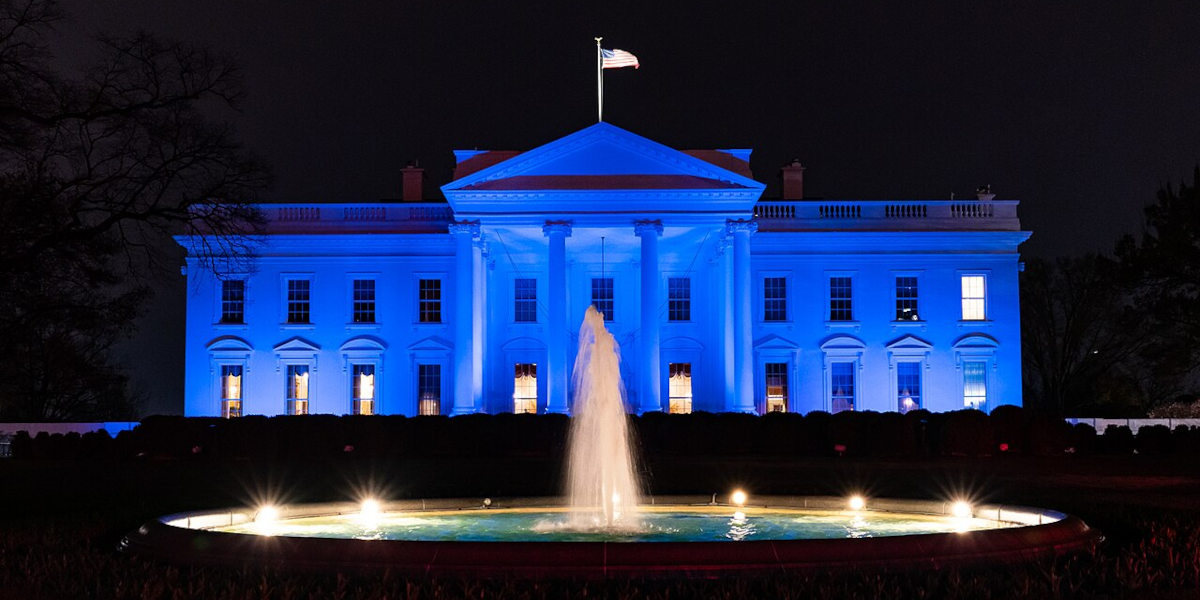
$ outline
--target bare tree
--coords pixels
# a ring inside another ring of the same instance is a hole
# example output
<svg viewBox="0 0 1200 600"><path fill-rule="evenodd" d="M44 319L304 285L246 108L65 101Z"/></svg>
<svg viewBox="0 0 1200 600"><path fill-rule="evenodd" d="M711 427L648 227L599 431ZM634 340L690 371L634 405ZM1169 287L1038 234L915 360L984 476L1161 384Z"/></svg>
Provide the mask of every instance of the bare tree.
<svg viewBox="0 0 1200 600"><path fill-rule="evenodd" d="M44 36L61 17L56 5L46 0L0 0L0 332L0 418L65 419L102 416L108 406L123 410L124 380L111 365L107 349L127 332L146 291L140 282L141 269L160 267L157 249L170 234L198 235L212 262L250 256L262 221L253 203L270 178L265 167L237 142L230 125L221 119L244 94L235 64L203 47L161 41L146 33L97 39L102 58L74 78L53 70Z"/></svg>

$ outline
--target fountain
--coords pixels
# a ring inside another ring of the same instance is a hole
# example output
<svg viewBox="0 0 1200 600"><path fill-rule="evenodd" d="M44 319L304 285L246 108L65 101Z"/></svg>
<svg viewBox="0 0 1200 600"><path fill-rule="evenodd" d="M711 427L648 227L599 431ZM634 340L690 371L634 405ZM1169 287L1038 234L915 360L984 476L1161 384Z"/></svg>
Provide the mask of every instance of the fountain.
<svg viewBox="0 0 1200 600"><path fill-rule="evenodd" d="M574 391L573 418L568 440L567 495L570 508L568 523L571 529L635 530L639 527L637 509L642 496L635 470L625 406L625 395L619 368L620 357L619 348L611 333L605 328L603 315L592 306L587 309L579 335L579 347L573 374Z"/></svg>
<svg viewBox="0 0 1200 600"><path fill-rule="evenodd" d="M250 562L290 567L376 569L415 574L550 575L598 577L733 572L827 571L833 569L940 567L953 564L989 564L1024 561L1092 547L1101 536L1078 518L1048 510L1004 505L972 505L960 499L935 501L795 496L750 499L741 489L724 496L643 496L636 473L619 368L619 348L599 312L590 306L583 321L574 373L574 414L568 440L566 502L550 499L431 499L280 506L189 512L153 519L122 539L121 549L178 562L241 565Z"/></svg>

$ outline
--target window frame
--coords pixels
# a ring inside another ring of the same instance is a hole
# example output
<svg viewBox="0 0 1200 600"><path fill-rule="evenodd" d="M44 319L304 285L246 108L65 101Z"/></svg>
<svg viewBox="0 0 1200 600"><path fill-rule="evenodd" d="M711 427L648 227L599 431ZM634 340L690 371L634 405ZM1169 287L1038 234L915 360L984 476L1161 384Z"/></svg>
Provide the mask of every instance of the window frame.
<svg viewBox="0 0 1200 600"><path fill-rule="evenodd" d="M990 270L958 270L957 275L957 288L959 300L959 323L963 325L986 323L991 322L990 316L991 312L990 300ZM982 277L983 289L981 298L967 298L963 289L963 283L967 277ZM982 318L966 318L965 304L969 300L979 300L982 307Z"/></svg>
<svg viewBox="0 0 1200 600"><path fill-rule="evenodd" d="M312 329L314 325L314 308L313 295L315 277L313 273L280 273L280 312L281 316L280 323L281 327L287 329ZM304 322L295 322L288 320L291 314L290 307L290 292L289 285L290 281L307 281L308 288L307 311L308 320Z"/></svg>
<svg viewBox="0 0 1200 600"><path fill-rule="evenodd" d="M762 363L763 385L763 403L762 414L767 414L773 412L789 412L791 408L792 382L792 362L788 360L768 359ZM771 370L771 366L781 365L783 381L782 411L771 411L771 404L772 396L770 392Z"/></svg>
<svg viewBox="0 0 1200 600"><path fill-rule="evenodd" d="M247 292L248 286L247 278L241 277L229 277L217 279L216 314L216 325L224 327L244 327L247 323L246 317L247 301L248 296ZM236 321L225 320L226 309L225 290L225 284L233 282L240 282L242 287L241 306L241 319Z"/></svg>
<svg viewBox="0 0 1200 600"><path fill-rule="evenodd" d="M446 324L445 313L446 288L444 275L438 274L415 274L416 282L414 299L415 303L414 322L419 325L432 325L437 326ZM425 302L434 302L435 300L422 298L423 291L422 286L424 282L437 282L438 296L436 300L437 306L437 320L426 320Z"/></svg>
<svg viewBox="0 0 1200 600"><path fill-rule="evenodd" d="M791 278L789 273L771 272L761 272L758 278L760 282L759 289L760 301L758 305L760 322L774 324L791 322L791 300L789 292ZM782 282L783 296L776 298L767 298L767 280L778 280ZM780 301L783 313L781 318L768 318L769 314L767 306L768 301Z"/></svg>
<svg viewBox="0 0 1200 600"><path fill-rule="evenodd" d="M538 323L538 279L535 277L526 277L521 276L512 278L512 285L513 313L512 322L518 324L534 324ZM520 282L526 282L532 280L532 297L525 298L519 297L522 292ZM532 318L521 318L529 311L531 311Z"/></svg>
<svg viewBox="0 0 1200 600"><path fill-rule="evenodd" d="M667 322L674 323L686 323L691 322L692 309L692 277L685 275L669 275L667 279ZM673 289L681 289L684 293L679 297L672 297ZM675 282L683 282L682 286L676 288L672 287Z"/></svg>
<svg viewBox="0 0 1200 600"><path fill-rule="evenodd" d="M667 364L668 406L667 414L689 414L693 412L695 396L694 379L692 372L693 362L671 362ZM676 387L672 381L673 373L676 367L686 370L687 384L687 395L675 395ZM686 410L676 411L677 404L676 399L680 399L682 404L683 399L686 399Z"/></svg>
<svg viewBox="0 0 1200 600"><path fill-rule="evenodd" d="M349 329L368 329L377 328L381 325L380 314L380 274L376 272L354 272L346 274L346 304L348 311L346 324ZM361 281L373 281L373 288L371 298L371 311L372 321L357 321L358 313L357 306L358 302L356 284Z"/></svg>
<svg viewBox="0 0 1200 600"><path fill-rule="evenodd" d="M608 274L603 275L593 274L589 279L589 301L591 306L595 306L597 310L603 314L605 323L611 323L616 322L615 315L616 301L615 286L616 277ZM609 307L609 311L604 311L599 305L597 307L596 282L608 280L607 290L610 296L607 300Z"/></svg>
<svg viewBox="0 0 1200 600"><path fill-rule="evenodd" d="M285 407L284 414L290 416L297 416L311 414L312 403L314 399L315 379L315 370L312 364L307 361L299 360L290 360L283 363L284 383L284 395ZM307 379L305 390L305 398L293 397L292 392L295 376L292 369L305 368Z"/></svg>
<svg viewBox="0 0 1200 600"><path fill-rule="evenodd" d="M413 379L416 405L414 414L418 416L441 416L445 414L444 408L444 401L446 397L446 376L447 368L444 362L436 360L431 361L425 360L419 360L414 364ZM422 372L422 367L437 367L438 412L434 414L427 414L422 411L422 387L425 382Z"/></svg>
<svg viewBox="0 0 1200 600"><path fill-rule="evenodd" d="M539 392L538 388L540 384L537 366L537 362L514 362L513 388L511 409L514 414L537 414L540 400ZM532 388L533 395L518 396L518 387L517 383L518 379L517 371L523 366L532 368L533 390ZM527 402L532 401L531 410L518 410L518 402Z"/></svg>
<svg viewBox="0 0 1200 600"><path fill-rule="evenodd" d="M825 320L827 324L839 325L854 324L859 323L855 317L854 300L855 277L853 272L835 272L825 272L826 285ZM848 302L848 313L847 318L834 318L834 300ZM845 280L847 284L848 296L844 298L834 298L834 280Z"/></svg>

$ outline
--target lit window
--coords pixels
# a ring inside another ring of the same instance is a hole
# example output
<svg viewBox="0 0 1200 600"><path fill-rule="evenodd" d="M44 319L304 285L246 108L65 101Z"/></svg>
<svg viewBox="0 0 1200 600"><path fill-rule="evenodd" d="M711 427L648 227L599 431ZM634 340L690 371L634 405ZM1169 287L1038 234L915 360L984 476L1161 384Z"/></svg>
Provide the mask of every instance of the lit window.
<svg viewBox="0 0 1200 600"><path fill-rule="evenodd" d="M787 295L786 277L769 277L764 279L764 321L786 321L787 317L786 301Z"/></svg>
<svg viewBox="0 0 1200 600"><path fill-rule="evenodd" d="M352 284L352 322L357 323L374 323L376 319L376 282L372 279L356 280Z"/></svg>
<svg viewBox="0 0 1200 600"><path fill-rule="evenodd" d="M855 398L855 383L854 362L835 362L830 365L831 369L831 412L836 413L847 410L854 410Z"/></svg>
<svg viewBox="0 0 1200 600"><path fill-rule="evenodd" d="M352 384L353 414L360 415L375 415L374 407L375 403L375 366L371 364L355 364L352 369Z"/></svg>
<svg viewBox="0 0 1200 600"><path fill-rule="evenodd" d="M233 418L242 416L242 379L243 367L239 365L222 365L221 370L221 381L222 399L221 410L223 418Z"/></svg>
<svg viewBox="0 0 1200 600"><path fill-rule="evenodd" d="M517 414L535 414L537 409L537 369L536 364L526 363L515 364L513 400L514 404L513 412Z"/></svg>
<svg viewBox="0 0 1200 600"><path fill-rule="evenodd" d="M985 410L987 402L987 392L986 361L964 361L962 365L963 375L963 383L964 407Z"/></svg>
<svg viewBox="0 0 1200 600"><path fill-rule="evenodd" d="M421 279L419 282L419 322L424 323L441 323L441 280L437 279Z"/></svg>
<svg viewBox="0 0 1200 600"><path fill-rule="evenodd" d="M895 282L896 312L895 321L913 321L920 320L918 309L918 281L916 277L896 277Z"/></svg>
<svg viewBox="0 0 1200 600"><path fill-rule="evenodd" d="M830 277L829 282L830 311L829 321L853 321L852 281L851 277Z"/></svg>
<svg viewBox="0 0 1200 600"><path fill-rule="evenodd" d="M237 324L244 323L245 293L245 282L241 280L223 280L221 294L221 312L220 323Z"/></svg>
<svg viewBox="0 0 1200 600"><path fill-rule="evenodd" d="M668 317L669 321L690 321L690 278L684 277L672 277L668 279Z"/></svg>
<svg viewBox="0 0 1200 600"><path fill-rule="evenodd" d="M669 363L669 413L674 414L688 414L692 412L692 403L693 397L692 388L691 363Z"/></svg>
<svg viewBox="0 0 1200 600"><path fill-rule="evenodd" d="M985 310L986 278L982 275L965 275L961 277L962 300L962 320L985 320Z"/></svg>
<svg viewBox="0 0 1200 600"><path fill-rule="evenodd" d="M309 389L309 365L288 365L286 374L287 400L287 415L303 415L308 413Z"/></svg>
<svg viewBox="0 0 1200 600"><path fill-rule="evenodd" d="M920 372L921 362L899 362L896 364L897 398L898 412L905 413L921 407L921 381Z"/></svg>
<svg viewBox="0 0 1200 600"><path fill-rule="evenodd" d="M591 285L591 303L597 310L603 314L605 321L614 321L613 278L593 278Z"/></svg>
<svg viewBox="0 0 1200 600"><path fill-rule="evenodd" d="M788 386L787 363L765 363L766 399L766 412L787 412Z"/></svg>
<svg viewBox="0 0 1200 600"><path fill-rule="evenodd" d="M536 279L530 278L519 278L514 280L514 322L537 322L537 302Z"/></svg>
<svg viewBox="0 0 1200 600"><path fill-rule="evenodd" d="M441 415L441 366L437 364L420 364L418 368L418 414L424 416Z"/></svg>
<svg viewBox="0 0 1200 600"><path fill-rule="evenodd" d="M287 323L306 324L310 322L310 305L311 281L307 279L288 279L287 284Z"/></svg>

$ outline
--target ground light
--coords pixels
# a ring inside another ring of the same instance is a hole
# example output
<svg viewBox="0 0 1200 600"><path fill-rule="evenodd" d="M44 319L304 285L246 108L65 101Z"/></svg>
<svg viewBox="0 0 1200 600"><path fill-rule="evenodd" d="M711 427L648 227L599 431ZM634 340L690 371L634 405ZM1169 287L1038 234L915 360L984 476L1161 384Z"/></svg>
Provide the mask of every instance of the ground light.
<svg viewBox="0 0 1200 600"><path fill-rule="evenodd" d="M740 489L733 491L730 497L732 503L738 506L744 506L747 501L748 497L746 492Z"/></svg>
<svg viewBox="0 0 1200 600"><path fill-rule="evenodd" d="M958 500L960 501L955 501L951 508L951 513L954 517L963 518L970 518L973 514L972 506L966 501Z"/></svg>
<svg viewBox="0 0 1200 600"><path fill-rule="evenodd" d="M279 519L279 509L272 505L264 505L259 507L255 515L255 522L266 525L274 524Z"/></svg>
<svg viewBox="0 0 1200 600"><path fill-rule="evenodd" d="M848 503L850 510L856 511L863 510L866 505L866 501L862 496L858 495L854 495L849 498Z"/></svg>

